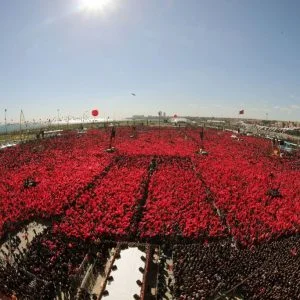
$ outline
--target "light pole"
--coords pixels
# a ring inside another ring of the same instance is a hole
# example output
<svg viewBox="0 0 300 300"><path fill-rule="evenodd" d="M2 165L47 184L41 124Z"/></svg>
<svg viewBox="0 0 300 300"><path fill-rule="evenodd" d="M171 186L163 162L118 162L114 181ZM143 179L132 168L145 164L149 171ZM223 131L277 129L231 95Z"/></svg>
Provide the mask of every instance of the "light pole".
<svg viewBox="0 0 300 300"><path fill-rule="evenodd" d="M162 115L162 112L160 111L158 112L159 120L159 137L160 135L160 119Z"/></svg>
<svg viewBox="0 0 300 300"><path fill-rule="evenodd" d="M60 109L57 109L57 127L59 130L59 124L60 116L59 112L60 114Z"/></svg>
<svg viewBox="0 0 300 300"><path fill-rule="evenodd" d="M6 136L8 132L7 129L7 110L5 107L5 126Z"/></svg>
<svg viewBox="0 0 300 300"><path fill-rule="evenodd" d="M82 120L82 124L84 124L84 121L86 117L88 112L90 111L88 110L87 110L83 113Z"/></svg>

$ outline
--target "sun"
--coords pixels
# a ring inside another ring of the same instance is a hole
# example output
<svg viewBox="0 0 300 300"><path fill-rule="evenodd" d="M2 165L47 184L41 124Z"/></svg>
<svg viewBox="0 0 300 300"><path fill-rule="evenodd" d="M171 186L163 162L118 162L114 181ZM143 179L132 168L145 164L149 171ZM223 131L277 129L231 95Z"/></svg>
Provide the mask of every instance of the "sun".
<svg viewBox="0 0 300 300"><path fill-rule="evenodd" d="M80 3L80 9L83 10L93 12L102 12L106 9L112 6L114 0L81 0Z"/></svg>

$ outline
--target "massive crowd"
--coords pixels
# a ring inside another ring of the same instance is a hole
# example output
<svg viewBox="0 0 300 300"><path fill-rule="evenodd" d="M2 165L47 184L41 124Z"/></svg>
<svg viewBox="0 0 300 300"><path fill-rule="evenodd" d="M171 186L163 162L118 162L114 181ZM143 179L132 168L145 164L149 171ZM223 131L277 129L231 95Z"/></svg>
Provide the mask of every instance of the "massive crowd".
<svg viewBox="0 0 300 300"><path fill-rule="evenodd" d="M8 262L9 264L0 266L0 293L8 295L16 294L19 299L53 299L56 297L67 299L75 299L80 284L86 271L85 266L96 262L100 269L105 265L109 253L108 250L111 245L107 243L99 244L90 244L78 239L72 239L62 234L56 234L51 229L47 229L44 233L35 237L29 248L17 254L14 254L14 263Z"/></svg>
<svg viewBox="0 0 300 300"><path fill-rule="evenodd" d="M138 138L130 139L130 128L117 133L117 152L109 153L104 151L108 142L109 132L101 131L91 131L85 135L67 134L62 137L29 143L1 151L0 216L0 234L7 224L13 224L39 217L48 218L62 215L62 220L57 228L70 235L86 238L94 238L105 236L127 237L135 226L134 215L139 210L144 209L137 232L140 237L147 238L166 236L178 236L186 238L223 236L229 232L241 243L250 244L282 235L297 232L299 227L300 193L299 156L279 158L271 156L271 143L265 140L251 137L232 139L229 133L212 131L205 132L204 146L209 155L197 155L195 151L200 144L199 132L192 130L166 129L140 132ZM149 177L149 168L151 161L156 161L156 171ZM215 209L219 212L224 222L220 222L220 215L216 214ZM145 202L145 206L141 208L139 204ZM145 184L149 184L145 192Z"/></svg>
<svg viewBox="0 0 300 300"><path fill-rule="evenodd" d="M142 237L174 237L178 236L192 238L198 238L204 236L214 237L223 235L225 229L220 222L219 218L213 211L212 207L205 197L207 197L205 187L197 175L193 168L190 158L183 158L175 156L176 157L164 157L157 160L157 168L150 180L148 198L145 205L144 214L140 224L140 230Z"/></svg>
<svg viewBox="0 0 300 300"><path fill-rule="evenodd" d="M268 140L243 136L233 139L228 132L205 130L201 142L199 130L171 128L150 130L145 127L136 131L133 138L131 128L117 129L114 144L116 151L109 153L105 151L110 143L110 129L88 131L85 135L69 132L58 137L31 142L0 150L0 238L4 239L10 231L15 232L25 222L39 218L47 219L53 226L52 231L65 243L58 245L66 252L65 261L74 245L68 247L69 241L75 239L84 243L78 249L78 258L70 258L71 264L77 265L85 250L84 242L90 244L99 239L145 241L159 243L198 242L202 245L200 254L191 245L176 254L184 263L197 259L197 265L204 268L205 259L211 259L212 264L215 253L219 257L222 249L236 261L245 257L245 268L248 263L258 267L251 259L259 261L267 260L270 248L290 249L295 255L279 258L282 263L298 258L296 235L299 231L300 219L300 154L277 156L272 155L272 144ZM242 271L240 277L235 277L229 282L216 279L199 279L203 287L200 292L185 282L178 285L177 293L184 297L189 296L188 289L204 298L213 293L226 291L253 271L251 269ZM44 256L40 258L36 251L46 244L50 250L53 245L48 234L35 240L30 256L35 257L38 266L28 258L20 260L26 270L50 283L53 290L54 275L40 268L41 263L49 258L46 250L41 251ZM20 291L12 278L29 275L19 270L17 275L14 266L6 267L6 281L0 288ZM254 300L259 289L252 287L250 278L244 285L243 294L248 288ZM224 274L230 278L233 267L217 260L215 265L231 272ZM70 289L70 284L62 280L58 289ZM45 284L40 293L48 293L49 285ZM184 268L177 268L177 274L187 274ZM57 260L67 270L66 265L58 257L50 259ZM284 241L276 241L283 236L292 236ZM206 155L199 154L200 146L205 149ZM191 276L183 275L194 285ZM240 252L234 249L250 247ZM60 269L52 268L57 272L64 274ZM262 245L252 251L257 244ZM205 258L196 259L203 254ZM44 238L51 241L45 243Z"/></svg>
<svg viewBox="0 0 300 300"><path fill-rule="evenodd" d="M272 148L271 142L251 137L244 137L240 140L229 139L227 134L214 132L210 134L206 144L207 149L209 149L210 155L196 157L194 160L198 170L213 194L216 205L222 212L230 229L230 233L243 244L250 244L287 234L298 232L300 223L300 182L299 153L291 156L277 157L271 156Z"/></svg>
<svg viewBox="0 0 300 300"><path fill-rule="evenodd" d="M173 251L175 282L175 293L176 299L226 299L226 296L232 299L255 299L259 300L268 299L300 299L300 290L299 286L300 274L300 240L298 235L293 237L286 237L277 241L267 242L255 247L241 249L237 249L230 240L200 244L180 245L174 245Z"/></svg>
<svg viewBox="0 0 300 300"><path fill-rule="evenodd" d="M134 224L133 219L135 213L144 194L144 185L150 163L150 159L146 157L136 157L134 158L122 157L111 167L107 175L94 183L94 188L89 189L78 198L75 205L66 211L65 217L62 220L55 228L70 236L80 237L84 239L90 238L95 239L100 237L103 238L118 237L118 239L127 238L135 228L131 228Z"/></svg>
<svg viewBox="0 0 300 300"><path fill-rule="evenodd" d="M70 133L58 138L47 139L42 141L34 141L11 148L0 151L0 223L0 237L3 233L3 225L9 222L14 224L39 217L48 218L62 214L64 207L78 195L94 177L100 173L112 160L112 156L100 150L105 146L106 141L103 135L92 132L85 136L78 135Z"/></svg>

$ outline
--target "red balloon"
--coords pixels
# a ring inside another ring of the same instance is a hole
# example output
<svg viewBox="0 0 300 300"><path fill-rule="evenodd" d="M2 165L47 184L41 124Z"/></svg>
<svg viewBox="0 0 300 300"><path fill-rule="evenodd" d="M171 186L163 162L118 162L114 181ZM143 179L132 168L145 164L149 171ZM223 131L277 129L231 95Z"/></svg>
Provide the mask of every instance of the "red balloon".
<svg viewBox="0 0 300 300"><path fill-rule="evenodd" d="M93 109L95 110L92 110L92 116L96 117L96 115L97 117L99 113L97 109Z"/></svg>

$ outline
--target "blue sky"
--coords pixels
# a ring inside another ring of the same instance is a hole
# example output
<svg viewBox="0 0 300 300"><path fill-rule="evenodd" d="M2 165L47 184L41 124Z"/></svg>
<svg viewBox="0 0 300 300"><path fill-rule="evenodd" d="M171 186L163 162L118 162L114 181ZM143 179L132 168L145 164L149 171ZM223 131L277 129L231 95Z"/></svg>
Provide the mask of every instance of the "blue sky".
<svg viewBox="0 0 300 300"><path fill-rule="evenodd" d="M8 120L17 120L21 108L27 120L56 117L58 108L61 115L80 116L86 111L99 107L101 116L115 118L130 116L134 114L156 114L160 109L168 114L226 117L236 117L238 110L245 109L245 117L262 118L291 120L300 120L300 1L284 0L184 0L109 0L98 0L108 2L101 12L82 10L83 0L0 0L0 11L0 123L4 118L4 109L7 109Z"/></svg>

